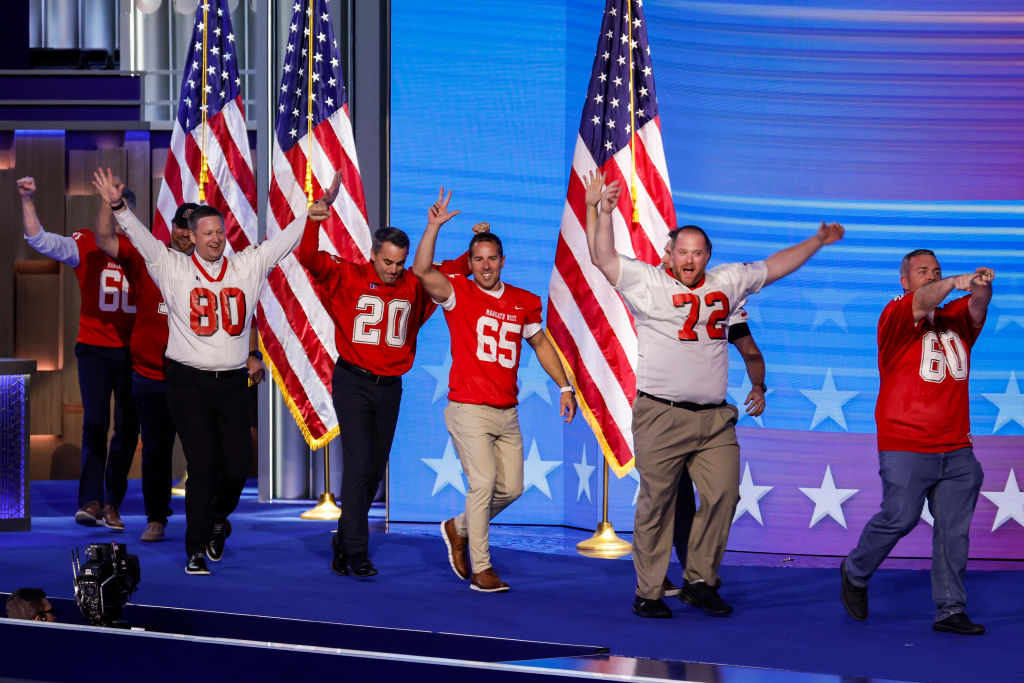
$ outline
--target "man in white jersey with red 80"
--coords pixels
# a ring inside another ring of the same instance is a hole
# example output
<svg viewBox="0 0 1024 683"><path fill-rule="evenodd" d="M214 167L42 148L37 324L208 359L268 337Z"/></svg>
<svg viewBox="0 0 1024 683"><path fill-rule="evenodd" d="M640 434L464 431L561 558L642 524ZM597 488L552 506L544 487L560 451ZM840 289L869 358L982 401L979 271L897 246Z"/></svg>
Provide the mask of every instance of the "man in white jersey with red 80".
<svg viewBox="0 0 1024 683"><path fill-rule="evenodd" d="M298 220L270 239L225 257L226 239L223 216L213 207L199 206L188 220L195 247L190 256L166 248L125 206L118 186L109 169L95 172L93 183L101 197L109 203L119 224L146 261L147 269L162 293L168 310L167 379L168 403L175 421L187 461L189 478L186 493L186 574L209 575L204 555L214 561L220 561L230 528L227 517L235 509L249 471L251 452L247 391L250 324L257 300L271 270L300 242L305 222ZM328 217L341 180L340 172L326 195L311 206L307 220L321 221Z"/></svg>
<svg viewBox="0 0 1024 683"><path fill-rule="evenodd" d="M675 504L682 468L686 468L697 487L700 501L691 532L680 599L713 615L728 615L732 610L717 593L720 567L739 495L739 449L735 434L738 410L725 402L728 382L728 328L731 310L748 295L796 270L824 245L840 240L845 232L839 223L822 223L815 236L758 262L723 264L705 272L711 252L711 241L699 226L686 226L671 231L670 268L658 267L620 255L615 249L611 217L618 209L619 186L617 181L602 189L603 175L592 174L586 181L588 195L600 191L600 202L588 200L587 237L591 260L619 292L634 316L638 340L637 397L633 405L633 429L636 466L640 476L640 490L635 514L633 550L637 581L633 612L644 617L671 617L671 612L662 600L665 575L670 559Z"/></svg>
<svg viewBox="0 0 1024 683"><path fill-rule="evenodd" d="M491 567L488 537L490 520L520 496L523 490L523 446L517 411L517 375L523 338L532 346L544 370L561 387L560 412L570 422L578 406L554 347L542 332L541 301L537 295L501 282L504 259L501 242L493 233L475 234L469 245L469 261L473 282L460 275L444 275L433 266L435 244L440 227L459 212L448 212L451 193L446 198L442 187L437 200L428 212L428 224L421 239L412 269L432 298L442 306L450 332L452 360L449 382L449 403L445 411L446 423L469 483L465 512L442 523L442 534L448 548L450 564L458 577L471 579L471 589L484 592L504 592L510 588Z"/></svg>

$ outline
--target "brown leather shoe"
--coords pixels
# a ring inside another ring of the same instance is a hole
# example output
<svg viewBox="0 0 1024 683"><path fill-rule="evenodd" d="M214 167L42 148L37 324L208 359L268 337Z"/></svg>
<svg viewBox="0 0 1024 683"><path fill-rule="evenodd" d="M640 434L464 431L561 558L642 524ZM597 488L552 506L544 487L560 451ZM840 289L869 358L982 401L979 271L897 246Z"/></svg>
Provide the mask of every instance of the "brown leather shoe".
<svg viewBox="0 0 1024 683"><path fill-rule="evenodd" d="M162 540L165 534L165 524L158 522L149 522L146 528L139 539L144 542L154 542Z"/></svg>
<svg viewBox="0 0 1024 683"><path fill-rule="evenodd" d="M483 592L507 592L509 589L509 585L501 580L494 571L493 568L488 568L480 572L473 574L471 578L471 589Z"/></svg>
<svg viewBox="0 0 1024 683"><path fill-rule="evenodd" d="M467 552L468 540L457 533L454 518L441 523L441 532L448 550L448 559L453 570L458 577L464 580L470 577L470 571Z"/></svg>
<svg viewBox="0 0 1024 683"><path fill-rule="evenodd" d="M114 506L108 504L103 507L103 523L105 526L113 531L124 531L125 526L119 515L118 509Z"/></svg>
<svg viewBox="0 0 1024 683"><path fill-rule="evenodd" d="M88 526L98 526L103 524L102 515L102 507L99 501L93 501L88 503L76 512L74 519L77 524Z"/></svg>

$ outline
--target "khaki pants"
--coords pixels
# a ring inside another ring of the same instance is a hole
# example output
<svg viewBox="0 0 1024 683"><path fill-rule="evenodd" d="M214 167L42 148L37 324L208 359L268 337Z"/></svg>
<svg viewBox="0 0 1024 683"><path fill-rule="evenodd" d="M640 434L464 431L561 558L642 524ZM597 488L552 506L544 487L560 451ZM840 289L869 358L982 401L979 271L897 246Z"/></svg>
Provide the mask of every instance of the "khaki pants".
<svg viewBox="0 0 1024 683"><path fill-rule="evenodd" d="M684 579L689 582L704 581L711 585L718 583L718 570L726 545L739 495L739 449L735 434L738 410L732 405L695 411L663 404L641 396L634 403L632 424L637 468L640 478L640 488L635 516L633 543L634 564L637 576L637 596L650 599L661 598L671 552L676 498L682 467L686 467L697 488L700 502L690 534Z"/></svg>
<svg viewBox="0 0 1024 683"><path fill-rule="evenodd" d="M488 406L449 401L444 413L447 426L469 484L465 511L455 518L456 532L467 538L473 574L491 567L489 548L489 521L519 497L523 491L523 446L516 408L501 409Z"/></svg>

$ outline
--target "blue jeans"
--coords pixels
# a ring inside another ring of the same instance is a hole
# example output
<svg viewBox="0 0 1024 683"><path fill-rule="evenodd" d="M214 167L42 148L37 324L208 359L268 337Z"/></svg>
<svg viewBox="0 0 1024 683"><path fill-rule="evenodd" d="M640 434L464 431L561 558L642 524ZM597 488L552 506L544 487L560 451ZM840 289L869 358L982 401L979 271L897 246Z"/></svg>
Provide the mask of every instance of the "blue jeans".
<svg viewBox="0 0 1024 683"><path fill-rule="evenodd" d="M168 406L165 382L147 378L133 371L132 382L133 393L142 433L142 486L147 522L158 522L166 525L168 517L171 513L170 504L172 480L172 454L175 437L175 425Z"/></svg>
<svg viewBox="0 0 1024 683"><path fill-rule="evenodd" d="M83 425L79 495L79 508L93 500L119 507L126 493L128 475L138 442L139 426L132 395L131 374L131 360L128 347L110 348L77 343L75 349L83 411ZM107 436L110 425L110 401L112 393L114 397L114 432L107 449Z"/></svg>
<svg viewBox="0 0 1024 683"><path fill-rule="evenodd" d="M967 447L944 453L918 453L899 451L880 451L879 457L883 491L881 510L866 525L856 547L846 559L846 573L848 580L856 586L865 587L870 578L898 541L917 526L926 497L934 520L932 569L931 574L933 598L936 605L935 621L965 610L966 594L963 581L968 558L969 528L983 479L982 469L971 448Z"/></svg>

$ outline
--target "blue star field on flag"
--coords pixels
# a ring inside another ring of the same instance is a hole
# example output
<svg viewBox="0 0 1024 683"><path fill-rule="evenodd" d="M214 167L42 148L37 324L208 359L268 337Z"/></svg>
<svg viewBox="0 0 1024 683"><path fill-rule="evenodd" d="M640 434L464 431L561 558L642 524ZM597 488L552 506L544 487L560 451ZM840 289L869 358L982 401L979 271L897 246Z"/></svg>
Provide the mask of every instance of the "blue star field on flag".
<svg viewBox="0 0 1024 683"><path fill-rule="evenodd" d="M177 120L184 131L189 132L202 123L202 90L206 91L206 119L214 117L229 102L235 99L240 93L241 82L236 67L234 37L227 0L214 0L198 4L194 28L186 62L189 71L182 84ZM205 74L203 62L203 40L204 10L208 27Z"/></svg>
<svg viewBox="0 0 1024 683"><path fill-rule="evenodd" d="M657 116L657 103L647 33L642 10L642 0L633 0L632 4L619 0L610 0L604 14L597 51L580 125L580 135L592 154L597 165L601 166L620 149L629 145L631 129L630 108L630 65L633 73L633 101L635 125L637 129Z"/></svg>
<svg viewBox="0 0 1024 683"><path fill-rule="evenodd" d="M313 129L347 103L347 95L341 75L338 49L325 0L313 0L305 10L299 2L293 3L293 15L288 28L289 36L277 110L276 136L282 151L286 152L307 133L309 116L307 90L308 86L310 31L313 31L312 77L313 81Z"/></svg>

